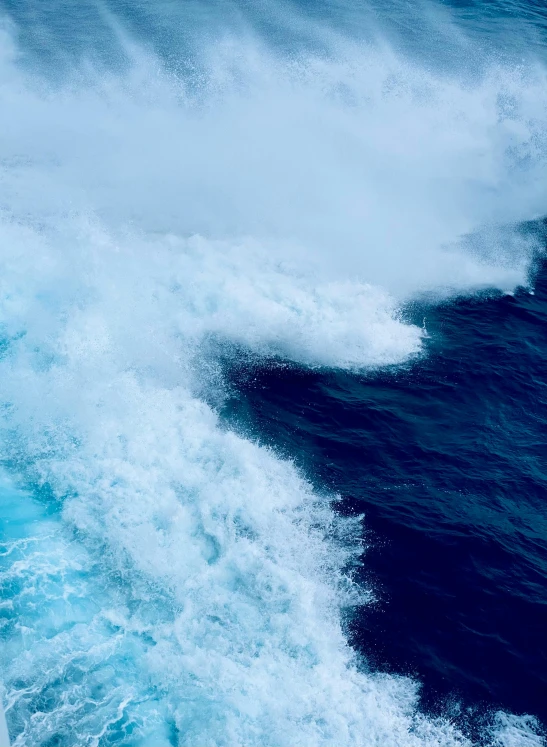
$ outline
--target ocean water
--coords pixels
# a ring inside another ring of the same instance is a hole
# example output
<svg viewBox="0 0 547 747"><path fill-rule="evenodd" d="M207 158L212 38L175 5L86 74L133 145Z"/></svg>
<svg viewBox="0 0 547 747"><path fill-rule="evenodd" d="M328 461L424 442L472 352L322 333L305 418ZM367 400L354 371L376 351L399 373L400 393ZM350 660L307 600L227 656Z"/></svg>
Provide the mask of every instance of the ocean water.
<svg viewBox="0 0 547 747"><path fill-rule="evenodd" d="M540 2L305 2L170 0L0 0L0 309L1 691L12 742L19 747L302 746L410 747L462 745L529 747L545 744L547 717L547 364L547 9Z"/></svg>

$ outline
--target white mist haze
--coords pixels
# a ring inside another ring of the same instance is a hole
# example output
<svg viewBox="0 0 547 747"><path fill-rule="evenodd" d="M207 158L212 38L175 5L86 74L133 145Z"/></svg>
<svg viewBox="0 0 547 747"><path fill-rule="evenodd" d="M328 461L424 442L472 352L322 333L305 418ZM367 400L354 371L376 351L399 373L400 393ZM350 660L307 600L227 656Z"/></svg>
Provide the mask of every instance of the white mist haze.
<svg viewBox="0 0 547 747"><path fill-rule="evenodd" d="M492 228L542 216L545 202L545 72L540 68L486 69L473 85L424 71L383 46L363 48L338 43L332 57L279 58L257 39L220 41L212 50L205 50L199 72L185 80L163 71L160 62L128 42L124 53L134 61L131 71L123 78L81 72L61 89L21 74L4 58L2 99L10 116L3 120L3 158L12 163L5 187L12 196L8 209L46 216L61 212L92 212L112 231L130 225L137 230L224 239L254 237L284 258L297 252L332 277L375 283L402 297L439 287L462 288L496 284L509 286L525 279L528 248L505 231L492 233ZM473 254L458 248L462 237L488 230Z"/></svg>

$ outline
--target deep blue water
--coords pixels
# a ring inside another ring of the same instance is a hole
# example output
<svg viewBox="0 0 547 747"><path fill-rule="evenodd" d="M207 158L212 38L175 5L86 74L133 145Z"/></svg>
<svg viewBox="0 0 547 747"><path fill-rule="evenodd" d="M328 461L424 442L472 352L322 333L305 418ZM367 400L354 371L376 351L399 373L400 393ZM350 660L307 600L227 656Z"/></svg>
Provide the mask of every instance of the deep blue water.
<svg viewBox="0 0 547 747"><path fill-rule="evenodd" d="M481 746L530 747L545 744L547 685L547 8L538 0L430 2L323 0L292 3L152 0L0 0L0 584L0 684L15 747L157 747Z"/></svg>
<svg viewBox="0 0 547 747"><path fill-rule="evenodd" d="M423 697L429 709L456 698L479 717L493 703L512 712L532 712L547 722L547 652L544 644L547 627L547 454L545 442L547 427L547 266L539 265L532 295L524 289L511 296L492 293L430 307L417 305L410 313L425 320L430 337L427 357L409 367L366 376L313 372L277 365L236 374L239 397L231 405L238 418L250 419L255 433L300 462L316 480L342 494L341 511L364 514L368 543L363 570L364 578L374 586L378 603L361 608L348 622L351 640L379 669L418 676L424 686Z"/></svg>

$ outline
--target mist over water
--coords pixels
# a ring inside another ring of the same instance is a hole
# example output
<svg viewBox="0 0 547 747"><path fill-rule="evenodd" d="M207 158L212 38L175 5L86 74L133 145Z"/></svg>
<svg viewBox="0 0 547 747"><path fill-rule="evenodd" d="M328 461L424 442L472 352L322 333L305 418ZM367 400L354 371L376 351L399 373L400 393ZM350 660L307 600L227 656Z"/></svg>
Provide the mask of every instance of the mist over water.
<svg viewBox="0 0 547 747"><path fill-rule="evenodd" d="M372 598L352 573L363 560L363 522L338 516L335 495L314 491L305 476L271 449L230 430L218 414L226 392L221 358L279 359L305 366L367 370L406 363L422 355L426 329L409 321L405 306L424 293L437 298L494 287L507 292L533 282L533 263L541 248L521 224L543 216L547 154L546 73L541 62L487 55L433 7L420 14L426 29L442 22L453 47L469 50L460 67L447 59L429 65L394 42L396 25L376 16L363 39L351 31L351 11L339 5L311 20L302 8L191 4L185 12L147 3L134 10L96 5L52 8L53 21L32 3L2 4L6 18L0 40L1 159L0 164L0 382L3 494L3 643L1 668L8 722L15 745L450 745L471 743L455 713L431 718L418 709L419 682L374 671L346 642L345 611ZM541 744L533 717L498 713L485 718L483 742L504 745Z"/></svg>

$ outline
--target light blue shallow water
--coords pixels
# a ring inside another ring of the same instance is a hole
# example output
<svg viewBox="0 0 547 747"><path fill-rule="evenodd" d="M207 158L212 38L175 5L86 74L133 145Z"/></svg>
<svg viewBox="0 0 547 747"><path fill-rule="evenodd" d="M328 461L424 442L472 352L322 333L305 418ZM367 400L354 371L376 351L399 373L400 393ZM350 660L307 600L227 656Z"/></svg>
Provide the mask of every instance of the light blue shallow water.
<svg viewBox="0 0 547 747"><path fill-rule="evenodd" d="M133 735L145 732L147 744L170 744L170 721L158 695L142 689L147 677L138 664L147 648L139 631L126 632L115 617L128 600L119 579L111 579L97 560L93 560L63 525L58 512L52 511L51 498L36 498L5 483L2 488L3 524L2 566L3 632L2 668L10 687L4 696L11 730L20 744L36 743L36 735L66 733L69 741L75 729L88 743L139 744L143 741Z"/></svg>

